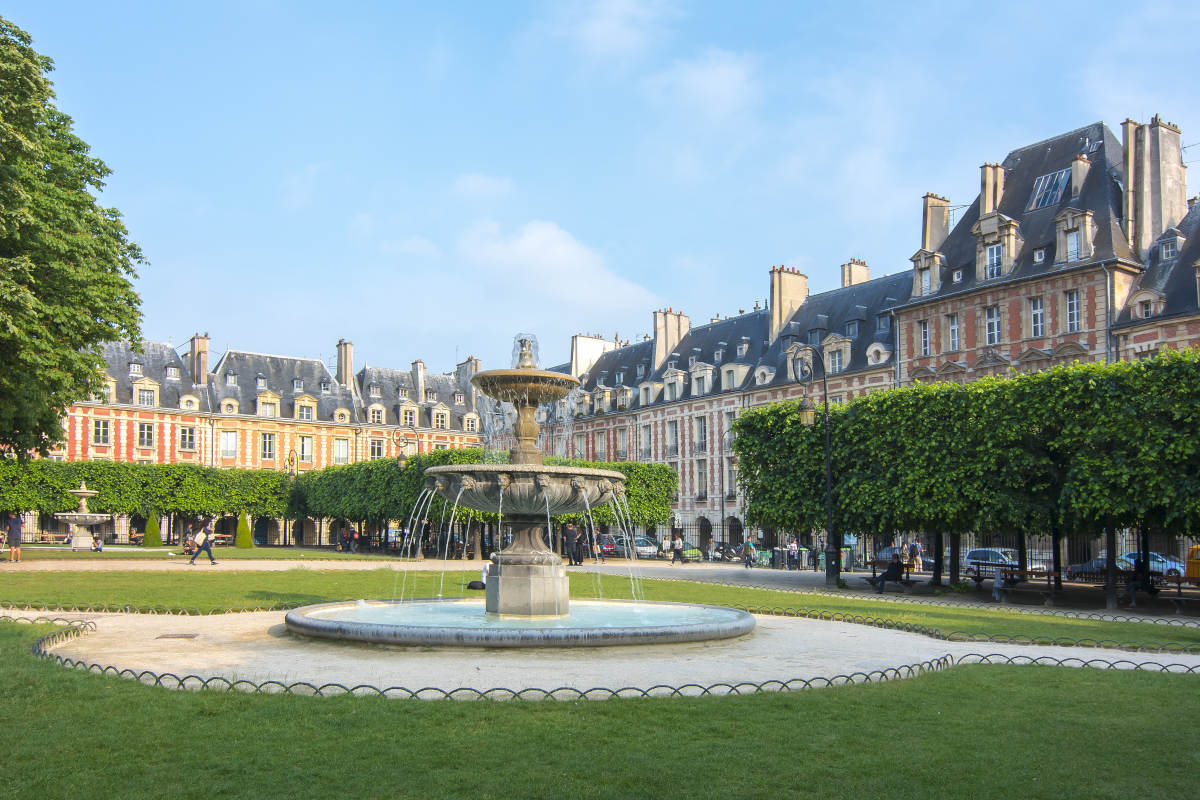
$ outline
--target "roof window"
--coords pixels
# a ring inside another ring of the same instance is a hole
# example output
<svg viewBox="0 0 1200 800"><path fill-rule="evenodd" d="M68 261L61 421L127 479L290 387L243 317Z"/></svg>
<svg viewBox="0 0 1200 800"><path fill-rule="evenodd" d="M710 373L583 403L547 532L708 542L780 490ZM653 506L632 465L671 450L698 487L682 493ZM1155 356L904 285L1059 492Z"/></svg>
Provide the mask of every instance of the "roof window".
<svg viewBox="0 0 1200 800"><path fill-rule="evenodd" d="M1026 211L1031 211L1055 205L1059 202L1069 179L1071 170L1067 168L1059 171L1038 177L1035 182L1034 187Z"/></svg>

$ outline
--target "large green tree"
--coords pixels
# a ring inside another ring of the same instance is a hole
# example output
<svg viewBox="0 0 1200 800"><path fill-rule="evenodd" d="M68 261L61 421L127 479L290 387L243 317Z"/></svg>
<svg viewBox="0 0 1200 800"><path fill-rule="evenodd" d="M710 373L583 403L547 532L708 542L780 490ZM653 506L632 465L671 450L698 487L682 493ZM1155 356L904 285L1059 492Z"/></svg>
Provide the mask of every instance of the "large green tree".
<svg viewBox="0 0 1200 800"><path fill-rule="evenodd" d="M53 106L54 92L47 76L53 67L51 60L32 49L30 35L0 17L0 365L0 448L23 458L32 452L44 454L62 435L60 418L71 403L99 392L104 365L99 348L104 342L139 338L139 299L130 282L142 257L139 248L129 240L118 211L100 206L95 197L110 171L102 161L89 155L89 146L71 131L71 118Z"/></svg>

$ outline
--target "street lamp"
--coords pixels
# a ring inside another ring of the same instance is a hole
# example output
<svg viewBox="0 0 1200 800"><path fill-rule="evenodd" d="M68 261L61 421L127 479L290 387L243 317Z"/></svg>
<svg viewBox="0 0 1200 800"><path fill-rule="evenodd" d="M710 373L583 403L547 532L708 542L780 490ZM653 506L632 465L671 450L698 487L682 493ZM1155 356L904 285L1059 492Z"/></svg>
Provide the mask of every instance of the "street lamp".
<svg viewBox="0 0 1200 800"><path fill-rule="evenodd" d="M825 480L827 534L825 547L826 561L826 585L832 587L836 587L840 578L841 544L841 535L835 531L833 523L832 494L831 442L827 374L821 350L814 344L795 349L792 358L794 377L798 383L810 383L813 379L813 364L821 363L825 425ZM807 390L800 411L802 423L810 427L815 422L815 407L809 398Z"/></svg>
<svg viewBox="0 0 1200 800"><path fill-rule="evenodd" d="M398 465L402 470L406 465L406 461L409 454L408 450L410 443L415 443L420 440L415 430L407 430L397 429L392 432L391 437L393 443L399 450L401 454L397 457ZM411 432L412 439L408 438Z"/></svg>

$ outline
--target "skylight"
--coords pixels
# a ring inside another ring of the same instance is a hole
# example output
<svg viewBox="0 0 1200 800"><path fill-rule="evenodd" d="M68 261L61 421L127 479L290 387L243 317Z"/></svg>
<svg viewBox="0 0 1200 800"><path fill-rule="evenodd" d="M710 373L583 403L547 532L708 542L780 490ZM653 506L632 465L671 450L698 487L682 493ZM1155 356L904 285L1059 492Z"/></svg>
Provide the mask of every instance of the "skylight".
<svg viewBox="0 0 1200 800"><path fill-rule="evenodd" d="M1057 204L1061 198L1070 176L1070 168L1041 176L1036 179L1029 203L1026 210L1031 211Z"/></svg>

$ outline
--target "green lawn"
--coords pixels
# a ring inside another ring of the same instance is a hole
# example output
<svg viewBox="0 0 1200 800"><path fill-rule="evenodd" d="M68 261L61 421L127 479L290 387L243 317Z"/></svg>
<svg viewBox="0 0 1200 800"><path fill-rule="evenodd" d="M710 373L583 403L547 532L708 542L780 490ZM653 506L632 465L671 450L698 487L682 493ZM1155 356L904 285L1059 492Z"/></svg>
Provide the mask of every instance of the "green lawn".
<svg viewBox="0 0 1200 800"><path fill-rule="evenodd" d="M182 557L182 546L164 546L160 548L148 548L126 545L106 545L102 552L72 551L61 546L41 545L25 545L21 548L22 560L118 560L126 561L133 559L170 560ZM326 548L262 547L248 548L237 548L230 546L213 547L214 556L219 560L247 559L278 560L366 560L391 561L396 560L394 556L362 553L345 553Z"/></svg>
<svg viewBox="0 0 1200 800"><path fill-rule="evenodd" d="M16 798L462 798L811 797L1114 798L1192 795L1200 765L1200 745L1189 736L1155 736L1144 721L1196 718L1200 705L1195 676L1037 667L964 667L911 680L795 693L714 698L669 698L566 702L410 701L363 697L323 698L169 691L113 677L69 671L28 654L33 639L50 627L0 623L0 668L6 679L0 707L0 729L7 731L5 768L0 774L0 796Z"/></svg>
<svg viewBox="0 0 1200 800"><path fill-rule="evenodd" d="M177 572L66 572L56 573L12 572L0 580L0 604L154 606L208 610L282 604L304 604L356 598L459 596L472 593L465 589L466 582L478 576L473 572L399 572L386 569L350 572L301 570L240 573L199 563L194 567L181 566ZM951 607L877 601L869 597L790 592L677 581L642 580L641 585L645 599L699 602L764 609L789 608L858 615L931 628L947 633L1096 640L1136 645L1200 647L1200 628L1113 622L1020 614L1005 610L979 607ZM626 578L574 572L570 576L572 597L629 598L631 586Z"/></svg>

